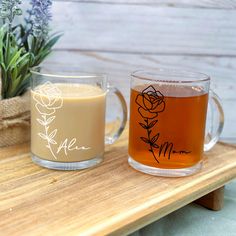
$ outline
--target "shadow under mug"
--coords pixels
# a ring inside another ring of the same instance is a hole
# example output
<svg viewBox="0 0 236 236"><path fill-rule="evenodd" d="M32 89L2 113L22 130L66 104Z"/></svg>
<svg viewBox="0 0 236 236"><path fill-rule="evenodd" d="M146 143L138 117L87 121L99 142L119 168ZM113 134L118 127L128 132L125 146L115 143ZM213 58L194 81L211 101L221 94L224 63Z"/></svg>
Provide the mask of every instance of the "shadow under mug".
<svg viewBox="0 0 236 236"><path fill-rule="evenodd" d="M155 71L136 71L131 76L130 120L129 131L129 146L128 150L129 154L129 164L135 169L148 174L162 176L185 176L190 175L200 170L202 166L203 152L212 148L218 140L223 128L224 118L223 110L220 102L216 94L209 89L210 85L210 77L204 74L185 71L160 69ZM208 104L211 110L212 116L207 134L205 136L206 120Z"/></svg>
<svg viewBox="0 0 236 236"><path fill-rule="evenodd" d="M91 167L100 163L103 159L105 144L112 144L121 134L124 129L127 119L127 109L125 101L119 90L108 85L106 75L78 73L59 67L49 67L37 67L32 69L31 86L31 150L33 162L41 166L52 169L69 170L82 169ZM105 109L106 111L106 98L111 94L117 98L115 106L120 106L121 113L116 115L116 119L111 121L109 125L109 133L105 132L106 120Z"/></svg>

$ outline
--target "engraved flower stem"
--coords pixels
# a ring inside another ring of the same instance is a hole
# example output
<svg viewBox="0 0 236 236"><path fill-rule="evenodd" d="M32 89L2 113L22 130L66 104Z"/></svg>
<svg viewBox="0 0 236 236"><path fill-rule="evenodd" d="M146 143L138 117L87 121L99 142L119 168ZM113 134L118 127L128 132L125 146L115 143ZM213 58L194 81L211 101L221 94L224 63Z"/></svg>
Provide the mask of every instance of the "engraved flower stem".
<svg viewBox="0 0 236 236"><path fill-rule="evenodd" d="M56 160L57 158L54 153L51 147L49 140L47 139L47 145L51 153ZM48 132L49 126L45 125L44 125L45 130L45 134L47 138L48 137ZM47 121L46 116L47 115L42 115L42 117L44 120L45 124L46 124Z"/></svg>
<svg viewBox="0 0 236 236"><path fill-rule="evenodd" d="M148 139L150 143L150 150L149 151L151 152L157 163L159 163L159 162L156 156L155 155L151 141L151 136L150 138L151 130L148 128L147 129ZM145 118L145 121L147 125L147 127L149 127L148 119L149 121L148 117L146 120Z"/></svg>

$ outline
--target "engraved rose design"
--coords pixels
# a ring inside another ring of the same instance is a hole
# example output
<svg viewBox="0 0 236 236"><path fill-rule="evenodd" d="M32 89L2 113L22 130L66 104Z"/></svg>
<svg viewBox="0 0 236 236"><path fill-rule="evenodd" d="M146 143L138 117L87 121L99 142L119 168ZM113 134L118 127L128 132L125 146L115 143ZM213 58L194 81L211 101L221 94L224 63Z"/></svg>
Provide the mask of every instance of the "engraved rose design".
<svg viewBox="0 0 236 236"><path fill-rule="evenodd" d="M141 140L148 145L148 150L152 155L156 162L159 163L158 159L161 155L166 156L170 159L172 153L187 154L191 153L191 151L185 150L174 150L174 144L171 142L165 141L167 142L161 143L159 141L160 133L158 132L156 133L154 128L158 123L157 115L165 110L165 98L163 94L155 89L151 84L137 95L135 101L138 106L138 113L143 117L143 122L139 122L139 125L146 131L147 137L140 137Z"/></svg>
<svg viewBox="0 0 236 236"><path fill-rule="evenodd" d="M160 112L164 111L165 107L164 97L162 93L161 92L156 90L153 86L149 86L144 90L137 96L135 101L139 106L138 111L140 115L144 118L149 119L153 119L157 117Z"/></svg>
<svg viewBox="0 0 236 236"><path fill-rule="evenodd" d="M156 149L160 148L160 147L157 142L159 138L160 134L161 133L155 133L152 129L156 124L159 120L155 119L158 115L158 113L160 113L164 111L165 107L164 95L159 91L158 91L151 85L150 85L137 95L135 101L138 106L138 110L139 114L143 117L144 123L139 122L140 126L147 131L147 136L145 137L140 137L140 139L144 142L149 145L149 152L151 152L153 156L157 163L159 163L159 161L155 153L154 149Z"/></svg>
<svg viewBox="0 0 236 236"><path fill-rule="evenodd" d="M47 142L46 146L49 150L54 158L57 159L57 155L60 151L64 151L66 157L69 151L78 150L88 150L92 148L88 147L82 146L77 146L77 139L73 138L71 139L67 138L59 143L55 140L56 134L57 136L58 129L50 130L50 125L56 117L56 115L53 115L57 110L63 106L63 102L62 93L58 87L54 84L50 82L46 82L45 84L39 86L35 89L33 94L33 98L36 102L35 107L41 117L36 119L38 123L44 127L43 132L39 132L38 134L41 138ZM55 148L57 149L55 152Z"/></svg>
<svg viewBox="0 0 236 236"><path fill-rule="evenodd" d="M33 98L36 102L35 107L41 116L41 118L37 118L37 122L43 126L44 128L44 132L39 132L38 135L47 142L46 146L50 151L54 158L57 159L57 158L54 152L53 153L52 145L57 145L57 141L53 138L55 137L57 133L57 129L52 130L54 131L49 131L49 126L53 121L56 117L56 115L52 116L56 111L58 109L62 107L63 103L62 95L61 92L58 87L54 84L48 81L42 85L38 86L34 91L33 96Z"/></svg>
<svg viewBox="0 0 236 236"><path fill-rule="evenodd" d="M58 109L62 107L63 101L61 96L61 92L53 83L47 82L46 83L42 85L35 89L34 93L33 98L36 102L36 104L35 106L38 111L41 115L51 115L55 113L56 109Z"/></svg>

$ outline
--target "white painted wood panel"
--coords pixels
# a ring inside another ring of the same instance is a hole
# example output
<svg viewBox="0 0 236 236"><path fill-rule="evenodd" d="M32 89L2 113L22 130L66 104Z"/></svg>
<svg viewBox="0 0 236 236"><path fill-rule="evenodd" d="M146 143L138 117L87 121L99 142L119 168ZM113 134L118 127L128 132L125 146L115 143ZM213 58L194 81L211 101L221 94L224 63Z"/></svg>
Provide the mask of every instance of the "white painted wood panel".
<svg viewBox="0 0 236 236"><path fill-rule="evenodd" d="M47 63L58 64L63 66L68 65L76 68L84 72L102 73L106 73L110 81L121 90L125 97L128 104L129 104L130 74L133 71L140 69L154 69L159 67L166 68L180 68L205 73L211 76L212 80L212 87L222 99L223 105L225 109L225 116L226 118L224 131L222 137L236 136L235 122L236 120L236 113L234 108L236 101L236 58L230 57L212 57L190 56L174 56L160 55L162 56L144 54L140 55L124 53L110 53L88 52L55 51L53 55L47 60Z"/></svg>
<svg viewBox="0 0 236 236"><path fill-rule="evenodd" d="M228 9L232 9L236 8L236 0L67 0L68 2L72 2L93 3L99 3L120 4L128 4L149 5L164 6L173 7L179 7L200 8L213 8ZM57 1L66 1L64 0L54 0Z"/></svg>
<svg viewBox="0 0 236 236"><path fill-rule="evenodd" d="M236 57L218 57L186 56L182 55L178 56L172 55L156 55L144 54L114 53L89 52L67 51L55 51L47 60L48 63L54 63L78 68L83 71L103 73L107 73L112 81L116 83L123 91L127 98L129 93L129 76L131 72L140 69L154 69L159 67L166 68L183 68L187 70L196 71L208 74L212 77L212 83L219 92L221 89L228 92L224 92L224 99L229 99L233 96L236 96L235 92L236 90Z"/></svg>
<svg viewBox="0 0 236 236"><path fill-rule="evenodd" d="M202 9L159 7L144 5L107 4L89 3L63 2L54 2L53 11L53 20L54 30L60 30L64 31L64 36L57 45L57 48L63 49L80 50L124 52L159 54L214 55L220 56L225 55L236 56L236 10Z"/></svg>
<svg viewBox="0 0 236 236"><path fill-rule="evenodd" d="M82 71L107 73L111 82L120 88L129 104L129 72L139 69L153 69L157 67L182 68L198 71L212 75L212 86L222 99L226 115L226 121L223 136L236 136L236 130L235 126L236 116L235 104L236 100L236 0L201 0L197 1L189 0L88 0L78 0L62 1L56 0L53 6L53 29L64 31L64 35L57 45L54 55L49 59L48 63L68 64L72 66L79 67Z"/></svg>

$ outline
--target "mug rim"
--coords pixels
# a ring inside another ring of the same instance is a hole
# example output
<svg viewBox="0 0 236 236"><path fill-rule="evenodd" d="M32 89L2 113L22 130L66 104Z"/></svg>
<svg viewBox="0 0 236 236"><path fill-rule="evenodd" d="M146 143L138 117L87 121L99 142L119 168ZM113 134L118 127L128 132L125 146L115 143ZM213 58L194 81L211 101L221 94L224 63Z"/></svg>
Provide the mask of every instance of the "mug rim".
<svg viewBox="0 0 236 236"><path fill-rule="evenodd" d="M107 74L101 73L81 72L83 71L74 72L70 71L70 72L65 70L65 72L58 70L58 68L73 68L78 71L78 67L72 67L68 65L57 66L49 65L51 66L40 65L42 66L37 66L30 68L30 72L34 75L43 76L53 78L61 78L78 79L82 79L86 78L87 79L96 78L100 77L105 78L107 77ZM39 72L39 69L42 69L40 68L44 69L48 68L53 69L55 68L55 71L60 71L58 72L48 72L50 73L43 72ZM71 73L71 75L67 74L65 73ZM74 73L78 73L79 74L74 74ZM63 74L64 73L66 74Z"/></svg>
<svg viewBox="0 0 236 236"><path fill-rule="evenodd" d="M199 72L192 71L179 69L171 69L157 68L154 70L137 70L131 73L131 77L142 80L146 80L155 82L176 83L191 83L202 82L206 82L210 81L210 76L206 74ZM183 77L187 79L177 79L179 78L183 78ZM160 78L164 78L165 79L160 79Z"/></svg>

